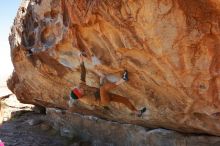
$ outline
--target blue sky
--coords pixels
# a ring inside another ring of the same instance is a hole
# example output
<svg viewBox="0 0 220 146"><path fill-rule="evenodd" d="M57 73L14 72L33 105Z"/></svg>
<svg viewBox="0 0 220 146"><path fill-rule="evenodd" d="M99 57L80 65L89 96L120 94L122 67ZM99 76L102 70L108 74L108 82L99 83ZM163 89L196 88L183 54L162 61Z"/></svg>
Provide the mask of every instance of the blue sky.
<svg viewBox="0 0 220 146"><path fill-rule="evenodd" d="M21 2L21 0L3 0L1 1L0 10L0 81L2 81L2 79L7 78L11 73L13 69L11 62L10 55L10 49L8 39L9 34L11 26L13 25L13 21L16 15L18 9Z"/></svg>

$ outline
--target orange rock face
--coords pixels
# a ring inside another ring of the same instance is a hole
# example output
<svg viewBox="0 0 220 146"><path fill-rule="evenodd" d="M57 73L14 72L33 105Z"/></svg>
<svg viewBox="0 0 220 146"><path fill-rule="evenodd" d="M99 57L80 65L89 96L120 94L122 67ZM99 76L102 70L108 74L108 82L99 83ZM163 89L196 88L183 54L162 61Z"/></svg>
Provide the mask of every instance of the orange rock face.
<svg viewBox="0 0 220 146"><path fill-rule="evenodd" d="M101 0L31 0L23 2L19 10L9 39L11 46L11 57L16 71L8 82L10 89L16 94L20 101L50 107L57 107L67 109L67 99L71 86L79 85L80 77L78 56L79 50L85 50L91 57L92 53L96 58L95 64L90 60L86 60L87 76L87 84L94 87L99 87L99 77L93 72L98 70L107 76L108 81L113 82L119 79L121 71L127 69L129 73L129 81L111 92L125 96L138 108L146 106L148 110L142 119L129 114L129 110L125 106L113 103L109 107L109 111L105 111L101 108L87 105L78 106L72 109L77 112L95 115L103 118L141 125L147 127L163 127L185 132L209 133L220 136L220 32L219 24L220 2L213 0L199 0L195 1L189 0L137 0L113 0L109 1Z"/></svg>

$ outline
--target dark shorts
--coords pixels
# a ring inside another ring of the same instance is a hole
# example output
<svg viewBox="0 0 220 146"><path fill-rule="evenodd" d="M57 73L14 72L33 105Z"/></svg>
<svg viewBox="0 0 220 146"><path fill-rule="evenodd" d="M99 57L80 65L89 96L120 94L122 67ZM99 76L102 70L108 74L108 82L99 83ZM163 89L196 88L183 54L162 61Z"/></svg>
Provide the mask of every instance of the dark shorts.
<svg viewBox="0 0 220 146"><path fill-rule="evenodd" d="M70 96L71 98L75 100L79 98L72 92L74 91L71 91Z"/></svg>

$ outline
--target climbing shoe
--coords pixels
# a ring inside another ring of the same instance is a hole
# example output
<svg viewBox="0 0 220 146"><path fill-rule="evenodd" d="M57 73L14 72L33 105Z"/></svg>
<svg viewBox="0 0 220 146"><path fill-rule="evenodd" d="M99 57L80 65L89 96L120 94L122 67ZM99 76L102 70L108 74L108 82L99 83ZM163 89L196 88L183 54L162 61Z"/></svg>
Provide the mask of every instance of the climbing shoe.
<svg viewBox="0 0 220 146"><path fill-rule="evenodd" d="M125 70L122 76L123 80L128 81L128 72L129 71Z"/></svg>
<svg viewBox="0 0 220 146"><path fill-rule="evenodd" d="M146 107L145 107L140 110L139 111L138 115L136 116L141 117L142 117L142 115L145 111L146 113Z"/></svg>

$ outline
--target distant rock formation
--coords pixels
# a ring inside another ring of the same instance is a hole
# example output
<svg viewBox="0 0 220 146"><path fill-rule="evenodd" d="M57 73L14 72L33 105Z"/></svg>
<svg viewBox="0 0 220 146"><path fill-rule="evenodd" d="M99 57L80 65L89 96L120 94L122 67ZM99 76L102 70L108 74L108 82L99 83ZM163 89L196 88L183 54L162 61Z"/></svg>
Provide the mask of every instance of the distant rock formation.
<svg viewBox="0 0 220 146"><path fill-rule="evenodd" d="M4 116L3 118L3 107L2 100L4 100L10 97L12 94L10 94L0 97L0 124L2 124Z"/></svg>
<svg viewBox="0 0 220 146"><path fill-rule="evenodd" d="M11 47L11 56L15 70L11 78L8 82L8 86L21 102L34 104L47 107L55 107L68 110L67 97L71 88L67 85L78 85L80 76L79 69L78 54L80 50L84 50L90 55L96 55L96 66L89 60L85 62L88 70L87 82L90 86L99 87L99 78L94 72L95 68L107 75L110 82L118 79L122 70L127 69L130 76L130 81L111 92L128 97L138 108L145 106L149 109L143 118L135 118L123 105L111 104L107 113L100 107L95 107L83 104L70 110L80 113L93 115L110 120L140 125L146 127L163 127L184 132L209 133L220 136L220 32L219 28L220 2L213 0L153 0L145 0L131 1L113 0L109 1L103 0L26 0L20 5L9 39Z"/></svg>

